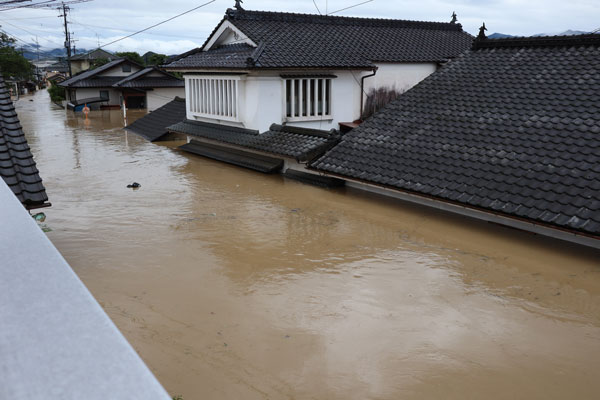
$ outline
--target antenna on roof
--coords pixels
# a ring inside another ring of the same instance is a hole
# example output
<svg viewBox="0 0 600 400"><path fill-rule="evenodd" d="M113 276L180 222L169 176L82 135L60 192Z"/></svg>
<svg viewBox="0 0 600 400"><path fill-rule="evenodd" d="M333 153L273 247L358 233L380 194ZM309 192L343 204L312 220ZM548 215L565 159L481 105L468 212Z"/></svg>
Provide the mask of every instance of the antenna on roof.
<svg viewBox="0 0 600 400"><path fill-rule="evenodd" d="M483 40L487 39L487 37L485 33L486 30L487 32L487 29L485 25L485 23L483 23L479 30L479 34L477 38L479 40Z"/></svg>
<svg viewBox="0 0 600 400"><path fill-rule="evenodd" d="M457 21L457 14L454 12L453 11L452 18L452 19L450 23L455 24Z"/></svg>
<svg viewBox="0 0 600 400"><path fill-rule="evenodd" d="M243 4L243 0L235 0L235 4L234 6L237 10L241 10L243 11L244 9L241 4L242 2Z"/></svg>

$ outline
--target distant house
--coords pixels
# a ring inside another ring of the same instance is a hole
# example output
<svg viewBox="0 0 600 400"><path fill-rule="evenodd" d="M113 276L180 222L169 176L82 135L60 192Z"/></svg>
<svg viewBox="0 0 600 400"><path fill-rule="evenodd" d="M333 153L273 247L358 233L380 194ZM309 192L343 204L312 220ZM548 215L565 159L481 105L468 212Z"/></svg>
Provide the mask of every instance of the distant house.
<svg viewBox="0 0 600 400"><path fill-rule="evenodd" d="M71 56L70 62L71 66L71 71L73 75L75 75L83 71L86 71L90 69L94 61L101 59L112 61L118 59L118 57L111 53L102 49L98 49L85 53Z"/></svg>
<svg viewBox="0 0 600 400"><path fill-rule="evenodd" d="M155 67L146 68L125 58L120 58L95 69L83 72L59 84L67 89L67 101L76 109L86 104L94 108L116 108L121 107L124 101L128 108L135 109L142 109L146 108L151 111L171 101L177 96L184 97L184 82L176 77Z"/></svg>
<svg viewBox="0 0 600 400"><path fill-rule="evenodd" d="M12 190L15 195L28 210L50 206L45 190L34 160L21 127L13 104L3 78L0 73L0 175L4 181Z"/></svg>
<svg viewBox="0 0 600 400"><path fill-rule="evenodd" d="M440 65L457 56L469 48L473 38L457 23L423 22L386 19L373 19L252 11L239 8L229 10L201 48L183 54L164 67L168 70L183 73L186 87L187 120L264 132L268 131L272 124L301 127L328 131L339 127L339 123L360 119L367 92L376 88L394 88L400 92L408 89L438 69Z"/></svg>
<svg viewBox="0 0 600 400"><path fill-rule="evenodd" d="M488 39L484 36L475 42L472 50L462 55L400 97L370 119L344 136L338 144L311 165L314 170L347 180L349 185L473 217L595 247L600 249L600 35Z"/></svg>

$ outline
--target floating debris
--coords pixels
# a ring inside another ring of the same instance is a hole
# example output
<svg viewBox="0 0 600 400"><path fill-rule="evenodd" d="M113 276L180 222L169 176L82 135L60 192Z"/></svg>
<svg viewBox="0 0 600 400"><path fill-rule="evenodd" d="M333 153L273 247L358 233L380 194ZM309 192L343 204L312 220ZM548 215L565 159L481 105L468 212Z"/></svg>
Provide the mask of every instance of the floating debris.
<svg viewBox="0 0 600 400"><path fill-rule="evenodd" d="M38 213L32 216L35 220L37 222L45 222L46 218L46 215L43 213Z"/></svg>
<svg viewBox="0 0 600 400"><path fill-rule="evenodd" d="M127 188L130 188L137 189L141 187L141 184L137 183L138 182L134 182L131 184L127 185Z"/></svg>

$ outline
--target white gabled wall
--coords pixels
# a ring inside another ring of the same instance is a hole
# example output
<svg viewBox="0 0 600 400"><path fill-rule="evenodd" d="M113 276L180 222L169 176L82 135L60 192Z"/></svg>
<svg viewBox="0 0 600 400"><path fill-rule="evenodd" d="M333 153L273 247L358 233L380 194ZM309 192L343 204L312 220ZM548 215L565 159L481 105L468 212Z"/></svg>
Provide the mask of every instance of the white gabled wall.
<svg viewBox="0 0 600 400"><path fill-rule="evenodd" d="M257 130L262 133L268 130L272 123L281 123L281 119L283 114L283 95L284 97L282 78L278 75L273 75L269 76L249 76L246 80L246 93L245 100L240 102L243 109L245 117L243 121L245 127L251 129Z"/></svg>
<svg viewBox="0 0 600 400"><path fill-rule="evenodd" d="M175 97L185 98L185 92L184 88L156 88L147 92L147 108L149 112L157 109L170 102L175 99Z"/></svg>
<svg viewBox="0 0 600 400"><path fill-rule="evenodd" d="M189 78L197 75L186 76L186 99L188 99L187 119L238 126L263 132L267 131L273 123L324 130L339 129L339 122L351 122L360 118L361 100L361 77L370 75L373 71L359 71L339 70L326 72L336 76L332 81L331 104L332 112L330 117L317 117L313 120L295 121L287 121L285 113L285 81L280 75L282 71L262 71L249 73L240 80L239 102L240 108L240 115L237 121L222 121L217 119L194 116L189 109ZM401 92L407 90L438 69L435 63L412 63L410 64L380 64L376 75L365 79L365 93L362 100L366 102L366 95L372 88L387 87L394 87ZM314 74L323 75L322 71Z"/></svg>

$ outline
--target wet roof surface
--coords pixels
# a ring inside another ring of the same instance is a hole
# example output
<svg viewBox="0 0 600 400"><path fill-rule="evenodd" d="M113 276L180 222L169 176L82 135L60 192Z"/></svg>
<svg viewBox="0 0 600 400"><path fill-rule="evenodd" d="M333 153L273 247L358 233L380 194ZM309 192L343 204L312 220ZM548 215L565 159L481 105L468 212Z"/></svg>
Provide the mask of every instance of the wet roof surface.
<svg viewBox="0 0 600 400"><path fill-rule="evenodd" d="M600 37L591 38L571 37L547 39L487 40L419 84L364 123L343 137L342 141L312 166L320 170L418 193L490 211L600 236Z"/></svg>
<svg viewBox="0 0 600 400"><path fill-rule="evenodd" d="M372 68L375 62L440 62L455 57L469 48L473 37L463 31L461 24L383 19L355 18L331 16L238 10L229 9L222 22L229 21L258 46L254 48L245 44L236 44L201 52L200 49L170 64L168 68L200 67L263 68L312 68L316 67L359 68ZM247 57L252 58L248 64Z"/></svg>
<svg viewBox="0 0 600 400"><path fill-rule="evenodd" d="M18 198L27 208L36 208L44 205L48 200L38 169L31 153L9 94L2 77L0 75L0 175Z"/></svg>
<svg viewBox="0 0 600 400"><path fill-rule="evenodd" d="M278 125L272 125L270 130L260 134L256 131L196 121L185 120L168 128L169 131L195 136L265 152L297 159L303 161L313 158L314 153L321 154L337 140L337 136L328 132L309 129L295 128Z"/></svg>
<svg viewBox="0 0 600 400"><path fill-rule="evenodd" d="M177 97L172 101L141 118L125 128L145 138L150 141L156 141L168 133L167 127L185 119L186 113L186 105L185 100Z"/></svg>

